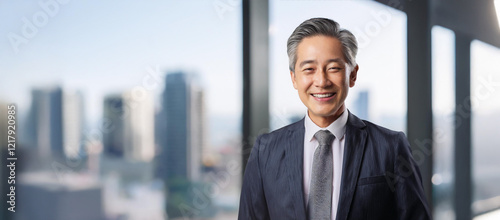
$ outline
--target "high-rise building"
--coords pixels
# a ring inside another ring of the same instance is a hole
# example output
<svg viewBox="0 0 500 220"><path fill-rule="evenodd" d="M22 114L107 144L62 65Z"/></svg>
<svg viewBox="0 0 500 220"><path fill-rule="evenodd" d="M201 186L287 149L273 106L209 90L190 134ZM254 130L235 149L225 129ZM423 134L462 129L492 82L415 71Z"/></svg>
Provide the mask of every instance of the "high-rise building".
<svg viewBox="0 0 500 220"><path fill-rule="evenodd" d="M63 141L63 147L66 157L72 158L76 158L83 154L83 141L84 115L83 96L81 92L63 92L63 126L64 130Z"/></svg>
<svg viewBox="0 0 500 220"><path fill-rule="evenodd" d="M74 157L80 152L82 143L83 113L83 101L81 93L69 93L65 92L59 87L50 87L48 88L38 88L32 90L32 101L26 127L27 131L26 137L28 145L37 149L38 155L42 157L56 157L60 158L69 157Z"/></svg>
<svg viewBox="0 0 500 220"><path fill-rule="evenodd" d="M202 87L195 81L191 75L181 72L175 72L166 75L166 81L164 93L163 92L162 115L164 113L165 125L164 137L160 143L162 149L158 159L158 173L160 177L167 181L172 178L180 178L188 180L200 180L202 150L206 142L205 127L206 125L205 120L204 97Z"/></svg>
<svg viewBox="0 0 500 220"><path fill-rule="evenodd" d="M119 95L111 95L106 97L104 103L104 120L110 124L110 129L103 133L103 145L105 154L110 157L123 158L133 161L142 161L147 162L152 160L155 152L154 145L154 107L152 98L145 90L132 90Z"/></svg>
<svg viewBox="0 0 500 220"><path fill-rule="evenodd" d="M208 186L202 179L201 172L202 168L201 164L202 156L202 152L205 148L206 139L204 94L202 88L196 81L194 76L181 72L175 72L166 75L166 81L162 105L163 117L158 116L157 119L164 118L164 126L158 124L157 128L164 128L160 154L157 161L157 174L166 182L167 198L166 209L167 215L171 218L185 217L206 218L213 217L215 208L214 208L210 198L207 199L204 207L199 209L192 213L186 213L185 207L196 207L196 201L199 196L194 192L199 192L203 189Z"/></svg>
<svg viewBox="0 0 500 220"><path fill-rule="evenodd" d="M357 97L355 101L354 102L354 114L355 114L360 118L365 120L369 120L369 109L368 111L369 103L369 91L365 90L359 92Z"/></svg>
<svg viewBox="0 0 500 220"><path fill-rule="evenodd" d="M153 158L155 153L154 138L154 106L152 97L147 91L139 89L124 93L124 99L129 107L129 114L125 115L124 133L127 141L125 143L124 147L125 157L132 160L139 161L151 161Z"/></svg>
<svg viewBox="0 0 500 220"><path fill-rule="evenodd" d="M200 176L202 160L203 152L207 150L206 148L207 138L206 132L207 132L206 126L207 126L205 113L206 113L204 102L205 99L203 90L201 86L193 81L191 84L190 97L190 112L189 129L190 133L189 142L190 145L188 153L192 159L188 161L187 167L189 176L188 177L196 180L201 178Z"/></svg>
<svg viewBox="0 0 500 220"><path fill-rule="evenodd" d="M123 116L125 111L124 106L122 95L109 95L105 97L103 105L104 109L103 110L103 123L109 125L107 130L103 132L103 151L105 156L113 158L122 158L124 155L124 125Z"/></svg>

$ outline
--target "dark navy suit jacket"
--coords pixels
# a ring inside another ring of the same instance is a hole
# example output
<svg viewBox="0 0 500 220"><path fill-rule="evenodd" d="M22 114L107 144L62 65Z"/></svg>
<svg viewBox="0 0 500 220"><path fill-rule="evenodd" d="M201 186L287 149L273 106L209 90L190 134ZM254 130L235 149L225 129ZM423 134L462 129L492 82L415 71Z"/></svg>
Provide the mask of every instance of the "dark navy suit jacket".
<svg viewBox="0 0 500 220"><path fill-rule="evenodd" d="M348 121L346 125L343 167L338 209L336 219L340 220L353 219L381 219L385 220L394 219L402 220L411 219L432 219L423 190L420 172L412 156L410 146L404 133L390 130L366 121L361 120L349 112ZM306 219L306 209L303 188L303 171L304 119L268 134L260 135L257 139L251 153L246 167L241 194L238 219L242 220L251 219L261 220L268 219Z"/></svg>

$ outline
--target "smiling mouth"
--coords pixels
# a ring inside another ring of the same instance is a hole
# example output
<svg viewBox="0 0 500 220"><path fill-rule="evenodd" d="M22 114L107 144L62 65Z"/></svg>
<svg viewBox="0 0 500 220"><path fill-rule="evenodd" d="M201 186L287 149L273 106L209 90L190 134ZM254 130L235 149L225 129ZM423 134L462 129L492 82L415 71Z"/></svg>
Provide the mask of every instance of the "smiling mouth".
<svg viewBox="0 0 500 220"><path fill-rule="evenodd" d="M331 97L336 93L324 93L322 94L310 94L314 97L319 98L326 98Z"/></svg>

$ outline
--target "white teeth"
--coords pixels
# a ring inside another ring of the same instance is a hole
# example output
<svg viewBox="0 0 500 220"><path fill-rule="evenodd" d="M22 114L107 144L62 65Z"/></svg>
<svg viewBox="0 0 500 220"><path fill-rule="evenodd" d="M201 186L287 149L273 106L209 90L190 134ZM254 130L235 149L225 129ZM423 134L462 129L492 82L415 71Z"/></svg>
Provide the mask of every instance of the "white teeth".
<svg viewBox="0 0 500 220"><path fill-rule="evenodd" d="M320 98L324 98L333 96L333 93L328 93L326 94L311 94L315 97Z"/></svg>

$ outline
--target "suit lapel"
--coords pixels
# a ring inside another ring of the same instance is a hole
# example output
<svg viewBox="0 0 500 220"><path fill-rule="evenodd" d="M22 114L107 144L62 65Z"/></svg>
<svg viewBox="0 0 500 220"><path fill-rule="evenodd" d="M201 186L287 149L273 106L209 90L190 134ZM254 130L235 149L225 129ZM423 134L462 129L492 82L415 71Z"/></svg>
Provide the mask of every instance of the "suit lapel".
<svg viewBox="0 0 500 220"><path fill-rule="evenodd" d="M304 119L303 119L293 125L288 131L288 141L286 151L286 164L289 176L290 187L290 191L293 197L293 210L291 210L295 212L296 219L306 219L305 206L304 196L303 191L303 157L304 135L305 130L304 127Z"/></svg>
<svg viewBox="0 0 500 220"><path fill-rule="evenodd" d="M343 220L347 219L352 201L355 192L360 169L366 143L366 131L363 129L366 125L358 118L349 112L348 121L346 127L343 166L342 171L341 188L336 219L339 220Z"/></svg>

